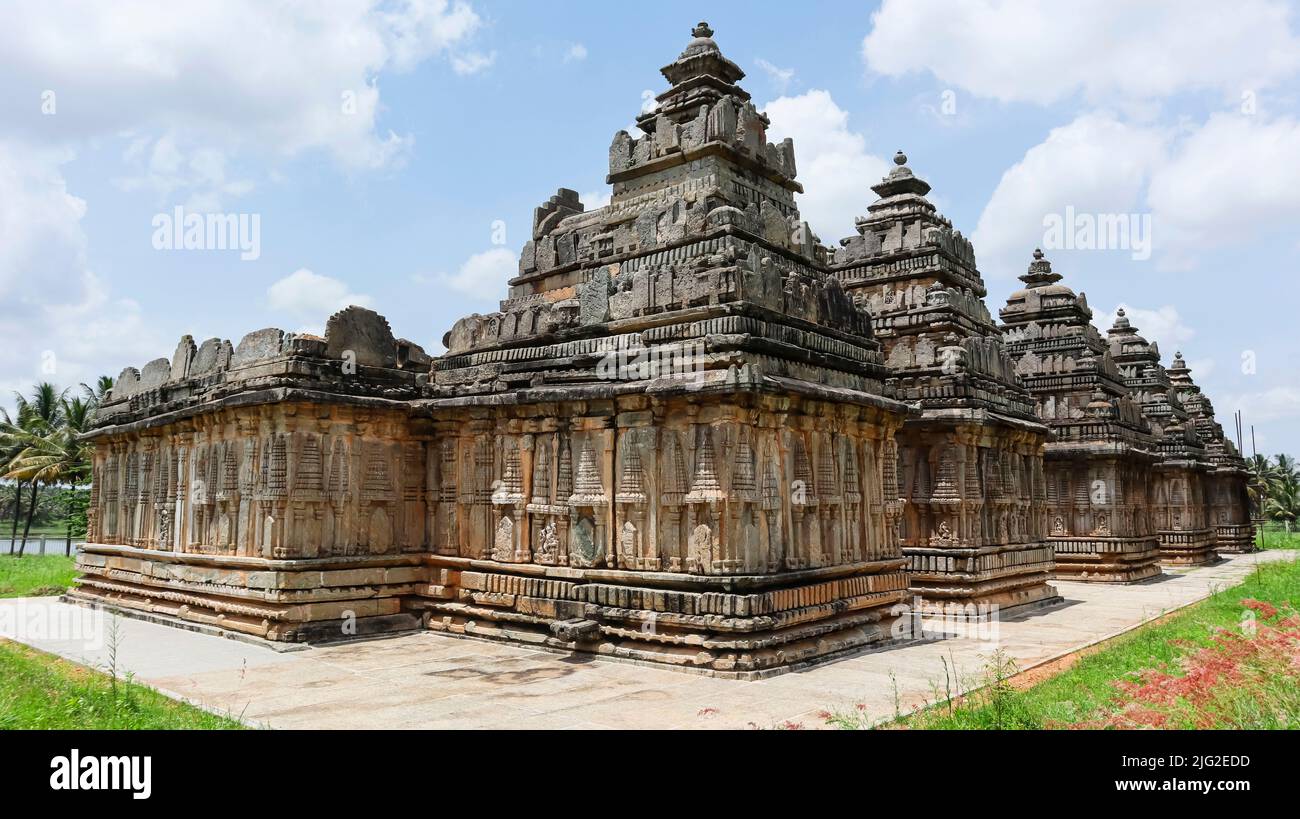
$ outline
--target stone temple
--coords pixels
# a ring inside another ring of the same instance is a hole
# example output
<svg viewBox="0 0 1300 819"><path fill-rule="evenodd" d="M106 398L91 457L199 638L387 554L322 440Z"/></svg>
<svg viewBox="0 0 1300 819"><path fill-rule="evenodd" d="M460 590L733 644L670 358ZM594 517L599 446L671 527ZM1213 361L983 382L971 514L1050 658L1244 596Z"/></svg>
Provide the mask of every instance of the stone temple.
<svg viewBox="0 0 1300 819"><path fill-rule="evenodd" d="M321 641L416 628L687 668L731 677L761 676L895 639L894 625L915 602L1033 608L1058 602L1053 577L1133 582L1160 572L1158 563L1198 563L1220 551L1252 549L1243 464L1179 357L1166 372L1156 350L1122 319L1103 341L1082 296L1062 286L1041 253L995 323L971 245L935 208L901 154L851 237L828 249L799 218L794 144L767 140L769 121L739 84L744 76L701 22L681 55L661 70L669 86L637 121L638 137L619 131L609 150L610 204L591 211L567 188L541 204L499 312L462 318L443 337L446 354L433 358L373 312L352 306L328 318L323 337L261 329L232 342L182 338L173 356L124 370L96 418L90 527L71 599L277 641Z"/></svg>

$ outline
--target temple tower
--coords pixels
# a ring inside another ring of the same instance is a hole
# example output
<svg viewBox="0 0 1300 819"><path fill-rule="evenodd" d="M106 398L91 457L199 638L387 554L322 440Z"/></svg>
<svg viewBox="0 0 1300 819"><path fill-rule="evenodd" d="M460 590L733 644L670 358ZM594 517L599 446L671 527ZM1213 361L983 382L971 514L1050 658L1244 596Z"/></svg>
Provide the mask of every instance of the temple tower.
<svg viewBox="0 0 1300 819"><path fill-rule="evenodd" d="M912 591L930 602L1011 606L1046 603L1060 598L1050 584L1055 564L1041 512L1045 489L1041 452L1048 430L1036 417L1029 393L1019 384L997 328L983 301L986 291L969 243L926 197L931 186L914 175L901 151L889 176L872 188L879 197L856 222L857 235L841 241L830 267L859 305L871 312L876 336L885 346L890 385L899 399L920 404L922 415L906 422L898 437L898 477L905 504L900 536L912 573Z"/></svg>
<svg viewBox="0 0 1300 819"><path fill-rule="evenodd" d="M1027 273L1019 277L1026 287L1013 293L1000 313L1004 337L1016 363L1016 372L1033 396L1039 417L1051 427L1053 435L1046 448L1048 538L1055 551L1058 576L1090 581L1132 582L1160 574L1158 540L1149 516L1153 465L1157 459L1157 439L1130 390L1111 350L1132 357L1135 345L1104 341L1092 323L1086 296L1063 285L1041 250L1035 250ZM1134 372L1140 367L1125 358L1124 370Z"/></svg>

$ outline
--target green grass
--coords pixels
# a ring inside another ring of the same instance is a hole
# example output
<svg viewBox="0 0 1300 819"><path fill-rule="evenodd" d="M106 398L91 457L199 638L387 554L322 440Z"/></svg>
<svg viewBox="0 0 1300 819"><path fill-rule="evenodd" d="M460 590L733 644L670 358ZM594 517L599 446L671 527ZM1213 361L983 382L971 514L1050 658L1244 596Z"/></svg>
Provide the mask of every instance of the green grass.
<svg viewBox="0 0 1300 819"><path fill-rule="evenodd" d="M1058 675L1020 691L1012 682L1016 669L1005 657L994 657L978 680L971 681L983 687L961 700L951 700L899 718L890 727L934 729L1027 729L1073 727L1080 723L1103 724L1131 700L1122 690L1124 682L1135 683L1143 672L1160 674L1175 690L1190 686L1187 668L1202 670L1228 655L1220 651L1226 629L1229 646L1242 646L1241 626L1251 615L1241 601L1253 599L1273 604L1285 615L1300 607L1300 561L1286 560L1261 565L1243 584L1222 591L1170 617L1114 639ZM1193 694L1200 712L1179 698L1170 707L1169 727L1300 728L1300 691L1295 654L1300 638L1294 617L1281 636L1285 651L1232 663L1238 676L1232 679L1206 675ZM828 723L845 728L869 727L869 714L827 714ZM1260 618L1258 633L1268 635L1267 618ZM1208 646L1215 653L1197 653Z"/></svg>
<svg viewBox="0 0 1300 819"><path fill-rule="evenodd" d="M1282 525L1270 522L1266 524L1262 531L1257 532L1255 542L1263 550L1286 549L1300 549L1300 528L1293 527L1294 531L1288 533Z"/></svg>
<svg viewBox="0 0 1300 819"><path fill-rule="evenodd" d="M74 559L61 555L26 555L21 558L0 553L0 598L38 596L60 594L66 590L75 576Z"/></svg>
<svg viewBox="0 0 1300 819"><path fill-rule="evenodd" d="M235 729L243 727L238 721L213 714L167 697L161 693L118 676L101 673L12 642L0 640L0 729Z"/></svg>

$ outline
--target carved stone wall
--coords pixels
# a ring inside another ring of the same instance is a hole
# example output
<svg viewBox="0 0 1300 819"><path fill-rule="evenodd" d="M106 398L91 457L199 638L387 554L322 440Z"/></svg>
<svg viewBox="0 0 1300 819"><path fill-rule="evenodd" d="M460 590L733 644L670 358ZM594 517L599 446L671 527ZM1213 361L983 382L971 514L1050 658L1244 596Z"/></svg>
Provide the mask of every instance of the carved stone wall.
<svg viewBox="0 0 1300 819"><path fill-rule="evenodd" d="M637 396L452 411L429 407L441 419L434 484L438 498L430 563L439 573L441 588L422 603L433 629L518 640L731 672L750 672L795 663L883 638L908 585L894 527L900 503L886 499L887 455L897 420L877 409L741 391L709 400Z"/></svg>

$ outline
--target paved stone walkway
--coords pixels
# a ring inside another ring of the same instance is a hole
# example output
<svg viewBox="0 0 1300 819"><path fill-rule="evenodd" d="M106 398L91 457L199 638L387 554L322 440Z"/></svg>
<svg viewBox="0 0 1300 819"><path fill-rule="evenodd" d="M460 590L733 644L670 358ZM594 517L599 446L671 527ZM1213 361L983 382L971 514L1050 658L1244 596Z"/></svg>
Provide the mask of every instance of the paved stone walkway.
<svg viewBox="0 0 1300 819"><path fill-rule="evenodd" d="M855 709L860 703L871 717L889 717L897 706L906 712L944 688L945 659L959 678L977 678L996 645L985 640L965 638L929 641L861 654L811 669L753 682L725 680L583 656L572 656L428 633L281 653L264 647L128 618L111 618L117 622L117 666L145 684L257 725L279 728L721 728L772 727L788 722L822 728L818 711ZM1257 562L1296 557L1296 552L1275 551L1228 559L1214 566L1173 572L1136 586L1107 586L1057 581L1064 604L1007 618L998 624L998 645L1024 670L1111 636L1240 582ZM27 636L21 641L72 660L103 668L108 660L108 644L90 648L77 641ZM74 608L50 598L0 600L0 624L35 615L56 616Z"/></svg>

